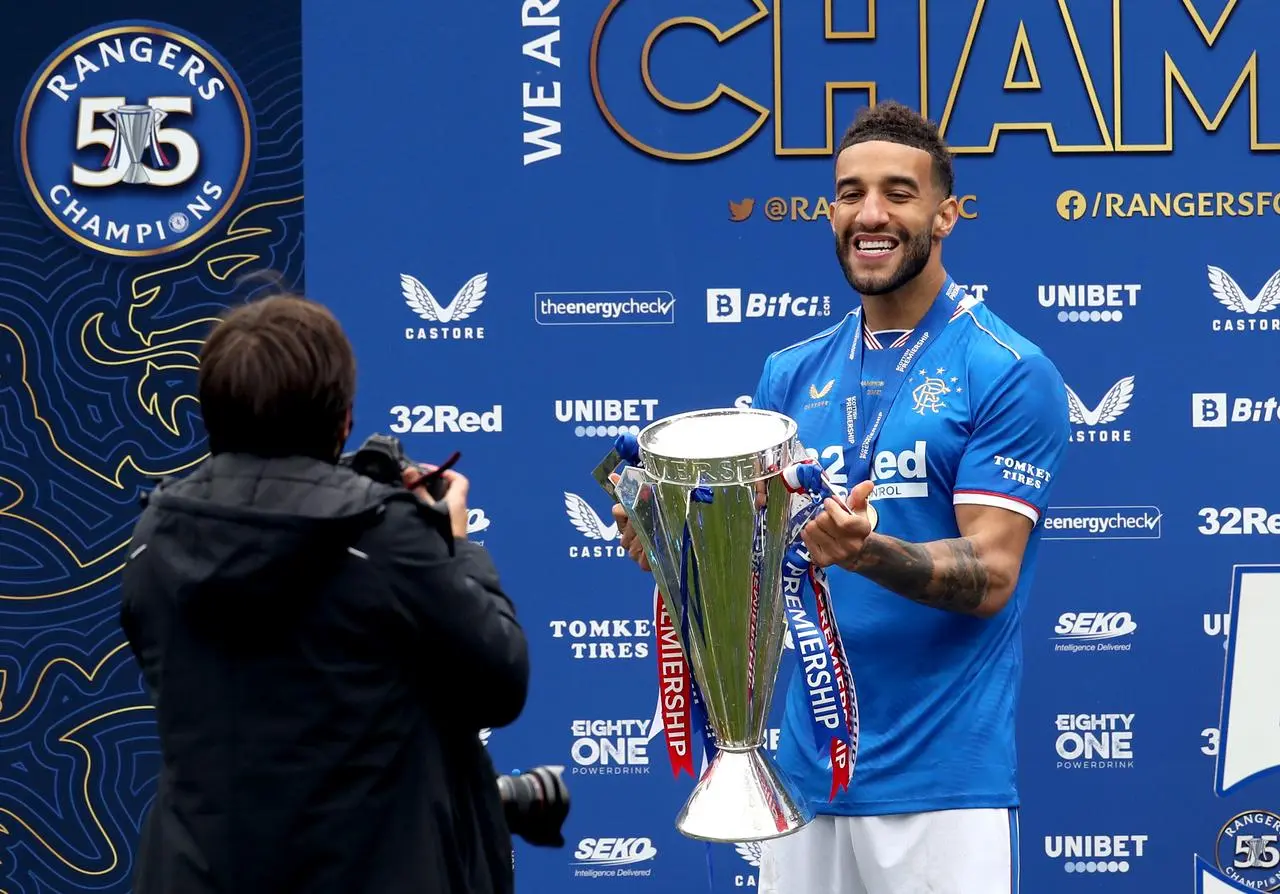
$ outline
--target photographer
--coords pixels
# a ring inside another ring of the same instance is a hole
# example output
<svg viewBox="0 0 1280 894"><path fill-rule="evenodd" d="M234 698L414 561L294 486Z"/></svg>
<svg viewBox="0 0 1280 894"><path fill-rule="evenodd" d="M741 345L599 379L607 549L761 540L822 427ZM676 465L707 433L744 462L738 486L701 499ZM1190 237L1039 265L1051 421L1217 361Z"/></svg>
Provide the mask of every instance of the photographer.
<svg viewBox="0 0 1280 894"><path fill-rule="evenodd" d="M134 881L136 894L504 894L513 890L512 845L494 768L477 733L514 722L525 705L529 673L526 639L485 549L466 541L468 481L453 471L438 475L446 489L439 503L427 494L422 469L408 464L395 485L381 484L338 461L351 428L356 367L351 346L333 315L316 303L285 295L238 306L215 328L200 353L199 396L211 457L184 479L165 481L146 498L123 576L121 621L155 707L162 757L157 796L143 827Z"/></svg>

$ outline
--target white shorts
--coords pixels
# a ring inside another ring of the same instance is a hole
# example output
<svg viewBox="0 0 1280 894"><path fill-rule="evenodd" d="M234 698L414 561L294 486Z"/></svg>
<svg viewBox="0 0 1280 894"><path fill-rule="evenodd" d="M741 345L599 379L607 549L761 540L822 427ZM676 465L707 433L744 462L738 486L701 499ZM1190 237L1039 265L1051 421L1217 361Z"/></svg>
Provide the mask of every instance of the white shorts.
<svg viewBox="0 0 1280 894"><path fill-rule="evenodd" d="M985 894L1019 894L1019 846L1017 809L996 809L960 809L882 816L817 816L809 825L789 836L762 842L758 894Z"/></svg>

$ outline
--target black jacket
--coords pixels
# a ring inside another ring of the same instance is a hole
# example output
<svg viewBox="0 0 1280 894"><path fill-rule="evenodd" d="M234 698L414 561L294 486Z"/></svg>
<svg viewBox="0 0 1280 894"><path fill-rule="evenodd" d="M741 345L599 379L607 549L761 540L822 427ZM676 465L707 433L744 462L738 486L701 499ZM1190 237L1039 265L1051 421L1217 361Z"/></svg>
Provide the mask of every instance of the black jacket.
<svg viewBox="0 0 1280 894"><path fill-rule="evenodd" d="M484 548L451 539L447 516L400 488L380 486L342 467L306 459L269 460L219 454L184 480L166 482L153 491L135 529L122 586L122 623L154 701L162 755L157 797L143 827L133 890L139 894L502 894L513 890L511 843L480 729L511 724L524 707L528 683L527 641Z"/></svg>

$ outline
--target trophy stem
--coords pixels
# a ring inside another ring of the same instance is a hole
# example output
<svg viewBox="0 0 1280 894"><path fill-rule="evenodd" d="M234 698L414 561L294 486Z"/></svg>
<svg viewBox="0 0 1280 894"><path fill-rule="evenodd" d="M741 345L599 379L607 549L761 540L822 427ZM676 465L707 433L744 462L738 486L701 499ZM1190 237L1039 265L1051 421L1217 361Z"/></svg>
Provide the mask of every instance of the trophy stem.
<svg viewBox="0 0 1280 894"><path fill-rule="evenodd" d="M711 762L677 818L676 827L685 837L717 843L738 843L778 838L793 833L809 823L814 815L808 804L795 795L797 787L760 747L741 749L720 749Z"/></svg>

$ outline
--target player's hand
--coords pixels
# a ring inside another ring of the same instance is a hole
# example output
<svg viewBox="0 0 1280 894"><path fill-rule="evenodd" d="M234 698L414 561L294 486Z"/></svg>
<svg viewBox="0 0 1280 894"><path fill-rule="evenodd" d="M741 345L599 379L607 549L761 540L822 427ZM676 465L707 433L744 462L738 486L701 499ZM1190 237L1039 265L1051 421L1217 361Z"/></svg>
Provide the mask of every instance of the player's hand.
<svg viewBox="0 0 1280 894"><path fill-rule="evenodd" d="M868 498L875 485L868 480L852 488L845 503L832 496L825 500L823 510L802 528L801 537L815 566L824 567L835 565L847 570L855 570L866 539L871 534L871 526L865 514Z"/></svg>
<svg viewBox="0 0 1280 894"><path fill-rule="evenodd" d="M612 507L613 517L618 527L621 546L626 550L629 557L637 563L642 570L651 571L641 543L622 506L615 502Z"/></svg>

